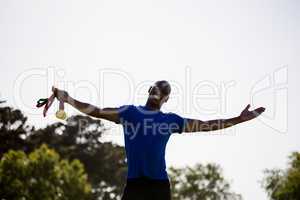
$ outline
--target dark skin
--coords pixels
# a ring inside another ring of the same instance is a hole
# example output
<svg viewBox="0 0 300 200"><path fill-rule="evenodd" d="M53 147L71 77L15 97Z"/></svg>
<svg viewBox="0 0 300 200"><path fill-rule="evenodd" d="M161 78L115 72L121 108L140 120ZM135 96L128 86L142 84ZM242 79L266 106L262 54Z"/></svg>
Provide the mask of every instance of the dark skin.
<svg viewBox="0 0 300 200"><path fill-rule="evenodd" d="M182 132L192 132L213 131L222 129L230 127L238 124L244 122L251 120L257 117L265 111L265 107L260 107L253 110L249 110L250 106L249 103L242 112L237 116L232 118L224 119L219 119L204 121L197 119L188 119ZM52 90L55 94L58 99L59 100L69 104L81 112L88 115L96 118L100 118L108 120L116 123L120 123L119 115L117 108L100 108L96 106L86 103L77 100L71 97L66 91L53 87ZM164 103L168 101L171 90L170 85L165 81L157 81L154 85L150 87L148 91L149 95L145 106L154 111L159 111Z"/></svg>

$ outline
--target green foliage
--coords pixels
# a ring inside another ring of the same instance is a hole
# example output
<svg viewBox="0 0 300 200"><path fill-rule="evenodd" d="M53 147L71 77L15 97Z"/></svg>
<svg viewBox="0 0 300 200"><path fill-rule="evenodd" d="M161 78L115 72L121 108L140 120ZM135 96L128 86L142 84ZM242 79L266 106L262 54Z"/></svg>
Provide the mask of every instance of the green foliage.
<svg viewBox="0 0 300 200"><path fill-rule="evenodd" d="M28 133L34 130L34 128L33 127L28 125L27 123L27 119L20 110L11 108L12 107L5 106L1 106L1 105L6 102L0 100L0 159L4 153L11 149L21 150L25 150L26 147L24 138L26 137Z"/></svg>
<svg viewBox="0 0 300 200"><path fill-rule="evenodd" d="M78 160L68 161L60 158L60 156L53 150L49 149L46 145L42 145L39 149L37 149L28 155L21 151L10 150L8 153L4 154L0 162L0 199L13 200L25 199L28 200L82 200L90 198L91 191L91 187L87 180L87 176L82 165Z"/></svg>
<svg viewBox="0 0 300 200"><path fill-rule="evenodd" d="M23 115L21 111L10 107L0 105L0 158L10 150L22 150L26 153L30 153L43 144L46 144L57 152L64 159L72 160L77 159L84 164L88 177L93 189L93 199L98 199L109 200L118 199L121 195L125 183L126 171L125 152L123 147L115 145L110 142L101 142L101 136L106 130L100 120L94 119L87 116L73 116L68 119L66 124L60 123L55 123L43 128L36 130L27 124L27 118Z"/></svg>
<svg viewBox="0 0 300 200"><path fill-rule="evenodd" d="M270 198L270 199L275 200L296 200L300 199L300 153L296 152L295 152L291 154L289 158L290 162L288 168L285 170L280 170L276 169L270 170L265 170L265 177L263 182L263 186Z"/></svg>
<svg viewBox="0 0 300 200"><path fill-rule="evenodd" d="M79 159L84 165L89 176L89 180L93 188L93 199L99 198L105 200L110 200L119 198L122 193L126 178L126 172L125 153L124 148L109 142L101 142L101 137L105 129L101 121L90 117L77 115L69 118L68 119L66 124L59 123L55 123L46 127L47 128L40 129L33 132L27 137L27 141L30 145L30 150L34 149L42 143L47 143L50 147L55 149L64 159Z"/></svg>
<svg viewBox="0 0 300 200"><path fill-rule="evenodd" d="M221 168L217 165L213 164L209 164L205 165L198 164L193 167L179 168L170 168L169 173L171 179L172 195L172 200L210 200L241 199L241 196L230 192L230 186L228 182L224 178L222 175Z"/></svg>

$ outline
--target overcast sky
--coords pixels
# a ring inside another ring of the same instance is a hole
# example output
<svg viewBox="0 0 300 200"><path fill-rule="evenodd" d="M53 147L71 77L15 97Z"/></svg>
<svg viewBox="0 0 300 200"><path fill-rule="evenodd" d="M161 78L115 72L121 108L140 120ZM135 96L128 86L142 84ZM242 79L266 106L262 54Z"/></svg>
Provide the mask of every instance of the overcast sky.
<svg viewBox="0 0 300 200"><path fill-rule="evenodd" d="M145 103L147 88L156 80L165 79L171 82L173 89L172 97L163 110L175 112L185 117L198 118L204 120L237 116L247 104L266 107L266 112L260 118L211 135L199 133L191 135L187 134L172 136L167 148L167 162L169 166L191 166L196 163L216 162L222 166L226 178L230 180L234 191L243 195L245 200L259 199L266 200L267 196L260 186L264 168L284 168L287 163L287 156L293 151L300 151L300 134L297 128L299 107L299 59L300 45L299 40L300 30L300 2L296 0L276 0L222 1L170 0L140 1L136 0L84 1L38 1L30 0L24 1L0 0L0 59L1 75L0 98L7 100L8 104L24 111L30 122L38 128L57 121L54 116L57 106L52 109L46 118L42 118L41 111L34 108L37 99L49 95L52 83L68 90L71 96L103 107L115 107L125 104L139 105ZM112 140L116 143L123 145L123 137L119 126L105 122L111 129L105 136L106 140ZM68 115L79 113L67 106Z"/></svg>

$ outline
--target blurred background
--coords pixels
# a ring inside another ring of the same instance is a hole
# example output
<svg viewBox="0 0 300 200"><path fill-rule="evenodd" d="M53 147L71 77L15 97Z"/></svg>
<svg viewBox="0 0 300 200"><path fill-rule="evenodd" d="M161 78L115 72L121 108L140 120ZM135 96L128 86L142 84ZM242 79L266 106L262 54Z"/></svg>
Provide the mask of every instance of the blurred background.
<svg viewBox="0 0 300 200"><path fill-rule="evenodd" d="M46 117L42 117L42 110L34 107L39 98L50 96L52 84L66 90L77 99L103 107L118 107L125 104L143 105L147 97L148 87L157 80L167 79L173 88L170 100L162 111L178 113L182 116L204 120L237 116L249 102L253 107L266 106L266 112L257 119L225 130L209 133L182 134L172 136L167 147L167 162L172 183L174 199L289 199L300 199L300 156L296 152L300 151L300 137L298 129L299 95L299 59L296 53L300 51L299 37L300 33L300 2L295 0L196 1L192 0L160 1L115 0L107 1L30 1L1 0L0 5L0 64L1 74L0 97L0 132L1 140L0 191L1 199L60 199L119 199L124 185L126 166L122 128L116 124L83 116L66 104L66 110L69 117L67 121L60 121L54 117L59 103L54 103Z"/></svg>

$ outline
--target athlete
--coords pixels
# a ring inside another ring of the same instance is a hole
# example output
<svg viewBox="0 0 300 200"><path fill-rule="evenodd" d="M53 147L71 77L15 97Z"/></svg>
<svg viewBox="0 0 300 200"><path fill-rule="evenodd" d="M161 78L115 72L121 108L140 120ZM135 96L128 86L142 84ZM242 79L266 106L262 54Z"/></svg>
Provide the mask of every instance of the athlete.
<svg viewBox="0 0 300 200"><path fill-rule="evenodd" d="M81 102L69 96L67 92L53 87L53 92L58 99L71 105L83 113L96 118L105 119L122 125L124 132L125 146L128 168L127 179L122 198L122 200L171 200L171 193L169 179L166 171L165 154L165 149L170 136L174 133L186 133L218 130L226 128L251 120L255 118L265 111L265 108L261 107L251 111L249 109L251 105L247 105L245 109L237 117L226 119L220 119L204 121L197 119L184 118L174 113L165 113L161 111L162 105L168 101L171 90L170 84L167 81L163 80L157 82L149 88L148 93L149 95L145 106L126 105L115 108L102 108L86 103Z"/></svg>

